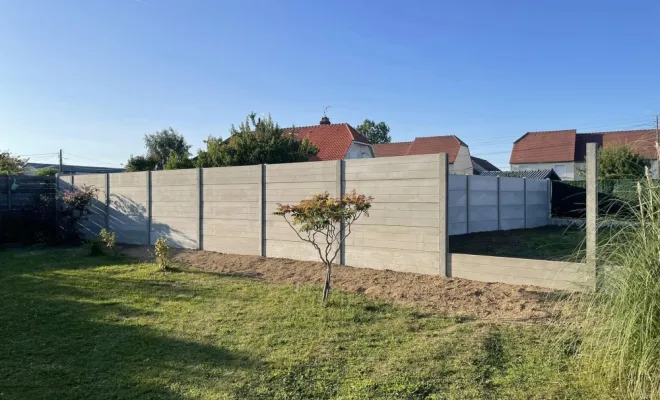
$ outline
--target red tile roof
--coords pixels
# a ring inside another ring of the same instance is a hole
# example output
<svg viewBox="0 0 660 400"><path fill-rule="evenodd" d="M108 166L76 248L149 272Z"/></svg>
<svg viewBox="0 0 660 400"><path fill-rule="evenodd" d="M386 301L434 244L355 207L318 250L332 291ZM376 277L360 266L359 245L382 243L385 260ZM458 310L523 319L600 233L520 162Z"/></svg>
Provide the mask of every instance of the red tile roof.
<svg viewBox="0 0 660 400"><path fill-rule="evenodd" d="M576 130L562 130L558 131L528 132L513 143L514 145L510 160L510 164L536 163L573 161L575 152L575 142Z"/></svg>
<svg viewBox="0 0 660 400"><path fill-rule="evenodd" d="M656 134L654 130L637 130L583 133L577 134L575 130L566 130L564 131L540 132L527 133L515 142L510 161L511 164L556 162L576 161L574 162L585 162L586 143L597 143L599 147L614 147L628 144L635 152L649 159L658 157L655 147Z"/></svg>
<svg viewBox="0 0 660 400"><path fill-rule="evenodd" d="M292 130L299 139L308 139L319 148L319 152L314 159L323 161L330 160L340 160L344 159L353 141L370 144L369 140L363 136L347 123L319 125L300 127L288 128L287 132Z"/></svg>
<svg viewBox="0 0 660 400"><path fill-rule="evenodd" d="M464 142L454 135L448 136L440 136L416 138L411 142L405 142L381 144L374 145L374 150L377 157L403 156L410 155L437 154L444 152L448 153L449 163L454 163L461 145L468 147Z"/></svg>

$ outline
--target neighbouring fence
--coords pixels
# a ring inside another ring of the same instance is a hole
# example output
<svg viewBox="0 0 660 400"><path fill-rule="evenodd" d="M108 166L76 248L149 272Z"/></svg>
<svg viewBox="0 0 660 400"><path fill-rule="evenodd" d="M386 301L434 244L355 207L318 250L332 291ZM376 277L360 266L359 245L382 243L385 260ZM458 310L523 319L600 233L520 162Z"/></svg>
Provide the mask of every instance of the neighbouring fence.
<svg viewBox="0 0 660 400"><path fill-rule="evenodd" d="M566 288L565 281L571 279L574 267L568 264L525 260L509 268L509 258L470 256L469 262L456 255L446 256L446 234L536 227L549 223L549 186L547 180L447 175L446 155L415 156L304 163L108 174L67 176L59 179L60 189L90 185L101 189L99 199L92 206L92 215L82 225L87 234L96 234L104 225L116 232L120 243L151 245L160 237L165 237L174 247L193 248L230 253L309 260L317 260L317 253L310 244L301 241L281 216L272 215L278 203L296 203L315 194L327 192L336 197L353 190L374 197L369 217L358 220L339 253L339 263L353 266L430 274L490 279L514 283ZM486 259L496 259L501 268L482 274L483 265L490 263ZM524 261L532 262L527 268Z"/></svg>
<svg viewBox="0 0 660 400"><path fill-rule="evenodd" d="M550 181L534 179L501 177L449 175L449 234L452 235L476 232L531 228L548 225L550 212Z"/></svg>
<svg viewBox="0 0 660 400"><path fill-rule="evenodd" d="M18 176L0 176L0 243L8 243L15 242L28 243L47 242L54 239L56 231L55 226L55 210L56 182L55 177L45 177L16 175Z"/></svg>

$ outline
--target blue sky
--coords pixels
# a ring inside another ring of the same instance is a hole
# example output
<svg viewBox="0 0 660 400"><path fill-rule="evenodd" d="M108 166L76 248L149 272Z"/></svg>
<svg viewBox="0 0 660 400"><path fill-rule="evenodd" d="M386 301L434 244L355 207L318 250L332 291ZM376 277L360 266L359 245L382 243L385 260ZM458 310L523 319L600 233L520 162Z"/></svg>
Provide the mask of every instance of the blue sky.
<svg viewBox="0 0 660 400"><path fill-rule="evenodd" d="M513 140L527 131L577 128L586 131L651 127L660 108L659 27L660 3L625 1L308 1L216 1L98 0L0 0L0 148L31 157L33 161L55 161L51 154L63 148L67 163L117 166L133 154L143 154L143 135L170 126L181 132L196 149L209 134L226 136L231 123L239 123L248 112L269 113L283 126L318 124L324 106L331 105L329 116L333 122L347 122L355 126L365 118L388 122L394 141L406 141L418 136L455 134L469 144L472 154L506 167Z"/></svg>

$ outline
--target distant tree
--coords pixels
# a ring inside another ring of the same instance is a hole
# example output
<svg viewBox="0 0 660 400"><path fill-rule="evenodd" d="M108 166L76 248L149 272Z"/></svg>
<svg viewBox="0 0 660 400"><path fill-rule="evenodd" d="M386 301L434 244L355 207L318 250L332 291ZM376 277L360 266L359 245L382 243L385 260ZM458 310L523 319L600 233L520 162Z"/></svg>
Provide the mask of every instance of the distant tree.
<svg viewBox="0 0 660 400"><path fill-rule="evenodd" d="M163 170L171 154L175 154L182 159L190 156L189 151L191 147L186 141L184 137L172 128L170 128L151 134L147 134L144 138L147 151L146 157L154 161L156 165L156 169Z"/></svg>
<svg viewBox="0 0 660 400"><path fill-rule="evenodd" d="M375 123L373 120L365 119L363 123L356 128L357 131L368 139L372 144L387 143L391 143L391 138L389 134L390 130L389 126L384 122Z"/></svg>
<svg viewBox="0 0 660 400"><path fill-rule="evenodd" d="M256 120L256 114L252 113L246 119L238 128L231 126L231 137L227 141L211 136L205 141L207 148L199 151L197 165L201 167L235 166L260 164L264 163L269 164L300 162L307 161L312 156L318 154L318 148L307 139L301 141L291 132L287 132L274 122L270 116L263 120Z"/></svg>
<svg viewBox="0 0 660 400"><path fill-rule="evenodd" d="M0 154L0 175L17 175L22 174L28 159L24 159L17 156L12 156L10 152L6 151L2 151Z"/></svg>
<svg viewBox="0 0 660 400"><path fill-rule="evenodd" d="M156 161L152 159L145 156L139 155L141 156L135 156L131 155L125 166L125 172L133 172L148 171L156 169Z"/></svg>
<svg viewBox="0 0 660 400"><path fill-rule="evenodd" d="M37 170L35 173L36 176L54 176L60 171L56 168L52 167L45 167L47 168L42 168Z"/></svg>
<svg viewBox="0 0 660 400"><path fill-rule="evenodd" d="M615 147L603 147L598 150L598 179L639 179L645 177L645 168L649 165L648 161L638 154L634 152L630 146L626 145Z"/></svg>
<svg viewBox="0 0 660 400"><path fill-rule="evenodd" d="M332 266L338 254L342 244L351 233L352 225L363 215L368 216L373 198L361 194L357 194L355 190L339 198L331 198L328 193L315 195L310 199L301 201L298 205L277 205L277 210L274 215L281 215L301 240L311 244L317 250L319 257L326 267L326 275L322 301L325 303L330 293ZM344 229L340 229L340 223L343 219Z"/></svg>
<svg viewBox="0 0 660 400"><path fill-rule="evenodd" d="M165 170L170 170L185 169L194 168L195 166L193 161L187 156L181 156L172 151L170 154L164 167Z"/></svg>

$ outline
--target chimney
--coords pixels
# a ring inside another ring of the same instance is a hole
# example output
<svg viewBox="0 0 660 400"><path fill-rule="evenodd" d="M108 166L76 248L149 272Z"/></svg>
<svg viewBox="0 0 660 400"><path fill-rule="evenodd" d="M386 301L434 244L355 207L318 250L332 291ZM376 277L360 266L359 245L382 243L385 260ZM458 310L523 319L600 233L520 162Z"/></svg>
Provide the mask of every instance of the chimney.
<svg viewBox="0 0 660 400"><path fill-rule="evenodd" d="M320 123L320 125L330 125L331 123L328 117L324 115L321 120Z"/></svg>

